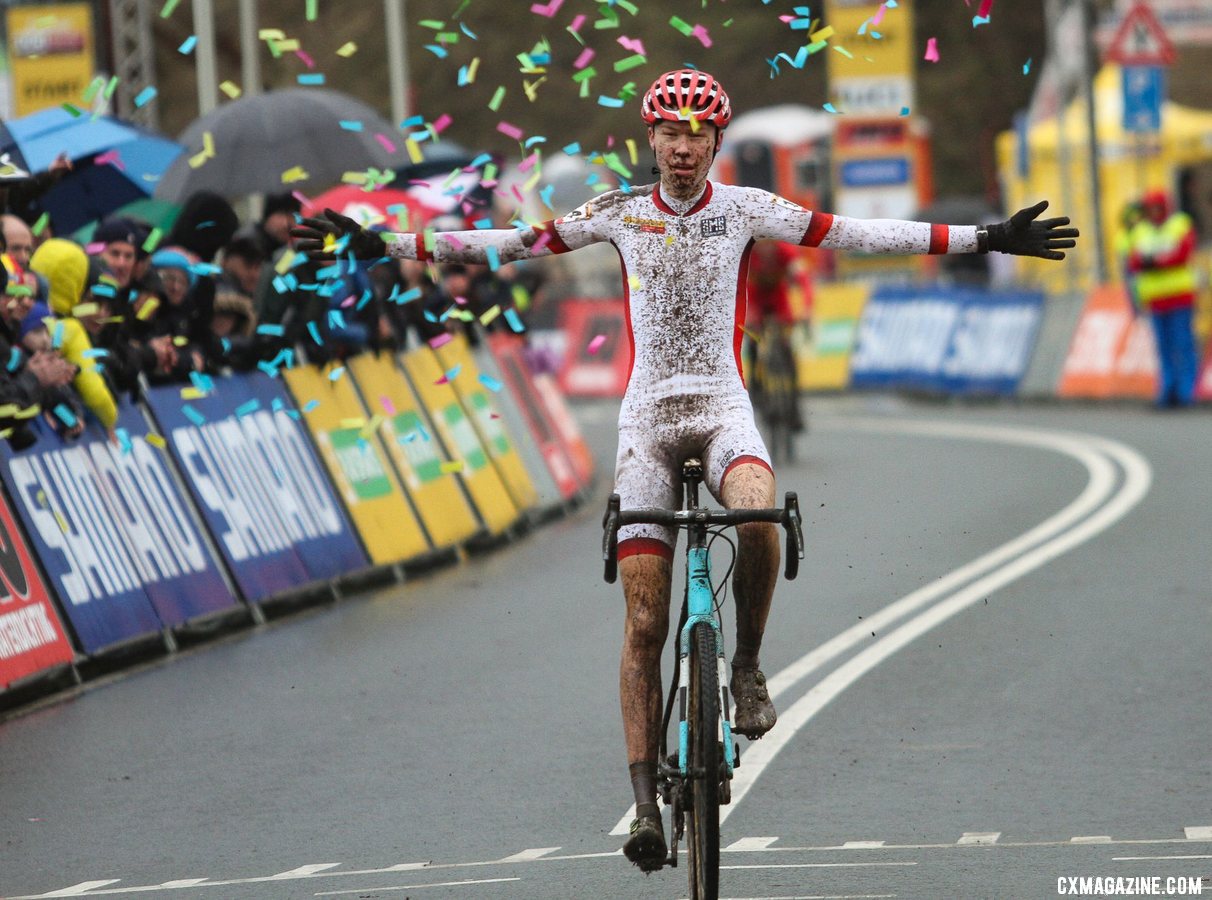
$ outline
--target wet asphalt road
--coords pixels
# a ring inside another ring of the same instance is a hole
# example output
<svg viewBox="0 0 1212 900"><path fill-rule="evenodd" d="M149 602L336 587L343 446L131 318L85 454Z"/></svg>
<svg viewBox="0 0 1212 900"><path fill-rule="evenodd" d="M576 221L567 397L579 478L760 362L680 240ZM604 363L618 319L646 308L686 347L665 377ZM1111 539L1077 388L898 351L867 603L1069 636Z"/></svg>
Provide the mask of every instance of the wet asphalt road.
<svg viewBox="0 0 1212 900"><path fill-rule="evenodd" d="M1068 876L1194 878L1212 873L1212 772L1208 644L1212 629L1208 553L1212 416L1163 414L1141 407L916 404L862 397L818 399L796 464L780 468L779 488L798 490L808 523L809 554L796 583L781 582L763 656L782 719L772 735L743 750L735 801L723 825L722 897L1054 897ZM278 621L84 690L73 698L0 723L0 897L77 896L198 898L685 897L684 868L644 878L617 854L629 797L616 694L622 607L618 587L602 583L598 558L600 507L598 502L498 553L425 578ZM578 410L602 462L604 499L614 450L613 407L594 403Z"/></svg>

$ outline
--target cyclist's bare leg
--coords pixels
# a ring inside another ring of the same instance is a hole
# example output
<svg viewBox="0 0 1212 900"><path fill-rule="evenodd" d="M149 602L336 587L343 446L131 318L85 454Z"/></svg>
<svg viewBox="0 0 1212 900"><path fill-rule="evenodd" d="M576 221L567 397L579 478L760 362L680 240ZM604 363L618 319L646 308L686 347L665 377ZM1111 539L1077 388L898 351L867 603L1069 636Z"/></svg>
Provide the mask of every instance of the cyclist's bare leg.
<svg viewBox="0 0 1212 900"><path fill-rule="evenodd" d="M780 561L780 548L777 527L774 523L748 523L738 527L738 550L733 579L733 588L736 600L737 638L733 659L735 664L758 666L760 647L771 605ZM772 508L775 504L775 480L770 470L758 464L742 463L729 472L723 483L721 500L726 508Z"/></svg>
<svg viewBox="0 0 1212 900"><path fill-rule="evenodd" d="M620 559L619 567L626 604L626 619L620 671L620 694L624 733L629 764L656 762L659 748L659 732L662 711L661 658L668 631L672 562L657 554L637 554ZM655 794L647 800L655 801Z"/></svg>
<svg viewBox="0 0 1212 900"><path fill-rule="evenodd" d="M738 549L733 581L737 620L737 640L732 662L731 689L735 705L733 726L735 731L753 739L761 738L776 723L777 715L766 688L765 677L760 670L759 653L771 605L780 557L778 534L774 523L748 523L738 527ZM723 504L729 508L770 508L774 506L774 476L765 466L743 462L727 474L721 489Z"/></svg>

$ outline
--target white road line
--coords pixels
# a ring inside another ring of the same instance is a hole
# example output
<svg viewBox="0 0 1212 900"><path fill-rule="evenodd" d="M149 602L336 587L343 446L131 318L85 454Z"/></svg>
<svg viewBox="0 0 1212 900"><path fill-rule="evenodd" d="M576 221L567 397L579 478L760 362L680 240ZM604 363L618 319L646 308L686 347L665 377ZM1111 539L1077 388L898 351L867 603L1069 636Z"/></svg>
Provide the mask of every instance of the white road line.
<svg viewBox="0 0 1212 900"><path fill-rule="evenodd" d="M272 876L268 876L268 880L287 880L309 876L328 871L341 865L340 863L328 863L324 864L307 864L288 871L281 872Z"/></svg>
<svg viewBox="0 0 1212 900"><path fill-rule="evenodd" d="M1185 837L1190 840L1212 840L1212 826L1189 826L1184 828Z"/></svg>
<svg viewBox="0 0 1212 900"><path fill-rule="evenodd" d="M721 852L756 852L769 849L778 839L777 837L763 837L746 837L737 840L725 847L721 848Z"/></svg>
<svg viewBox="0 0 1212 900"><path fill-rule="evenodd" d="M498 860L502 863L514 863L531 861L536 860L555 852L562 848L558 847L533 848L524 850Z"/></svg>
<svg viewBox="0 0 1212 900"><path fill-rule="evenodd" d="M1117 442L1091 436L1084 439L1084 447L1068 436L1043 432L1030 432L1031 442L1046 446L1055 438L1052 448L1081 460L1090 472L1090 481L1078 500L1043 524L1022 537L1048 530L1048 522L1073 518L1073 509L1090 504L1091 487L1099 480L1093 506L1110 499L1084 519L941 600L882 637L825 676L783 714L775 730L748 748L732 784L732 805L720 809L721 824L728 818L781 749L821 710L866 673L928 631L991 594L1101 533L1127 514L1147 493L1153 476L1148 462L1136 451ZM1112 494L1113 476L1104 481L1098 474L1107 470L1106 456L1112 457L1124 469L1124 483ZM872 630L869 618L862 626L867 633ZM994 551L1023 542L1023 537ZM893 606L914 598L913 593ZM1105 456L1090 456L1096 452Z"/></svg>
<svg viewBox="0 0 1212 900"><path fill-rule="evenodd" d="M388 891L415 890L437 887L466 886L521 881L519 877L484 879L444 882L428 884L422 883L408 885L352 889L323 892L317 892L312 896L330 896L354 894L373 895L379 892Z"/></svg>
<svg viewBox="0 0 1212 900"><path fill-rule="evenodd" d="M1092 835L1088 836L1075 836L1070 839L1070 843L1075 844L1095 844L1110 843L1112 840L1111 836L1103 835Z"/></svg>
<svg viewBox="0 0 1212 900"><path fill-rule="evenodd" d="M912 867L919 864L915 861L904 861L902 862L873 862L851 863L797 863L775 864L749 864L719 865L720 870L780 869L823 868Z"/></svg>
<svg viewBox="0 0 1212 900"><path fill-rule="evenodd" d="M1171 856L1151 856L1129 857L1112 857L1113 861L1140 861L1163 860L1187 860L1212 859L1212 855L1175 855Z"/></svg>
<svg viewBox="0 0 1212 900"><path fill-rule="evenodd" d="M887 845L885 841L847 841L842 844L842 849L876 849L883 848Z"/></svg>
<svg viewBox="0 0 1212 900"><path fill-rule="evenodd" d="M37 896L44 897L59 897L80 896L94 889L103 887L114 884L122 879L106 879L102 880L85 881L61 890L51 892Z"/></svg>
<svg viewBox="0 0 1212 900"><path fill-rule="evenodd" d="M966 832L956 841L957 845L991 845L996 843L1001 836L1001 832Z"/></svg>
<svg viewBox="0 0 1212 900"><path fill-rule="evenodd" d="M898 895L892 894L885 894L869 895L794 895L774 896L721 898L721 900L888 900Z"/></svg>
<svg viewBox="0 0 1212 900"><path fill-rule="evenodd" d="M165 882L158 886L163 889L176 889L203 885L210 880L207 878L191 878L189 879L176 879L171 881Z"/></svg>

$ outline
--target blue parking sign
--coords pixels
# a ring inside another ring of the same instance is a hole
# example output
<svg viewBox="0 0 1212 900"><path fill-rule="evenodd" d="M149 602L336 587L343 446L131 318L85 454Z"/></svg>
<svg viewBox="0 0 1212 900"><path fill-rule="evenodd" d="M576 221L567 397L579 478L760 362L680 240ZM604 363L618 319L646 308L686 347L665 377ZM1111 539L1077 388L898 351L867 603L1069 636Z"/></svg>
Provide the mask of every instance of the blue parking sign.
<svg viewBox="0 0 1212 900"><path fill-rule="evenodd" d="M1123 66L1121 70L1123 91L1123 129L1130 132L1159 132L1161 127L1161 111L1166 93L1166 72L1163 66Z"/></svg>

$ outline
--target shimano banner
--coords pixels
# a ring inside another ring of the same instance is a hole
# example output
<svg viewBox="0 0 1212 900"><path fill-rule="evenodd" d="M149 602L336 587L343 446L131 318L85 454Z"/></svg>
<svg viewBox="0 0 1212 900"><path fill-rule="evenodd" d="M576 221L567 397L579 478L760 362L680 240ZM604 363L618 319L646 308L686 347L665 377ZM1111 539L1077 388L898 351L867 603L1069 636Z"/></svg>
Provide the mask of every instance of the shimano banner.
<svg viewBox="0 0 1212 900"><path fill-rule="evenodd" d="M147 442L148 427L141 413L127 402L121 402L117 427L120 440L113 444L99 426L92 423L78 440L67 444L44 427L35 446L16 454L0 442L0 452L6 463L3 476L35 549L85 652L94 653L121 642L172 627L236 603L173 478L163 451Z"/></svg>
<svg viewBox="0 0 1212 900"><path fill-rule="evenodd" d="M208 526L246 598L255 601L309 582L331 578L368 565L367 558L313 450L298 414L280 382L261 376L237 375L215 379L204 395L183 403L179 386L150 389L146 398Z"/></svg>
<svg viewBox="0 0 1212 900"><path fill-rule="evenodd" d="M867 301L859 327L857 345L851 360L851 384L856 387L903 388L965 394L1014 394L1032 356L1042 314L1043 293L991 291L977 288L921 287L880 287Z"/></svg>

